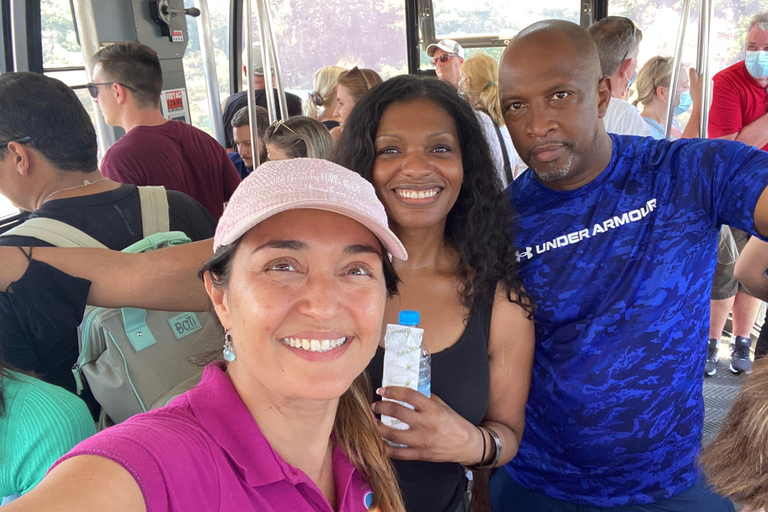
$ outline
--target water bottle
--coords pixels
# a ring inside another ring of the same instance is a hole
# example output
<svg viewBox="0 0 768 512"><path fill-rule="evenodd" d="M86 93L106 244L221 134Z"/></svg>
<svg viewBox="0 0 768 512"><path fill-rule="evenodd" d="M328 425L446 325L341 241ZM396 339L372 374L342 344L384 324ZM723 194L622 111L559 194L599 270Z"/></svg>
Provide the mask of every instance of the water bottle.
<svg viewBox="0 0 768 512"><path fill-rule="evenodd" d="M426 349L422 339L420 346L419 371L418 378L417 390L427 397L431 397L431 356ZM404 310L399 313L398 324L405 326L411 326L416 327L420 322L420 314L418 311Z"/></svg>

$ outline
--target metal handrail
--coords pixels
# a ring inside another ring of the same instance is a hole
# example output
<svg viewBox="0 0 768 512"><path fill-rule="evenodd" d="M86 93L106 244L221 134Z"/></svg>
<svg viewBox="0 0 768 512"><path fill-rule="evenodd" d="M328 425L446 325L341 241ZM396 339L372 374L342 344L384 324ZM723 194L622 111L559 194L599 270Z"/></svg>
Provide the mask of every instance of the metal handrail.
<svg viewBox="0 0 768 512"><path fill-rule="evenodd" d="M668 95L666 119L665 122L665 138L669 139L671 131L675 105L673 99L675 98L679 79L681 61L684 37L690 10L690 0L685 0L683 6L673 60L673 65L671 81Z"/></svg>
<svg viewBox="0 0 768 512"><path fill-rule="evenodd" d="M85 68L88 78L91 79L93 75L93 69L92 56L98 51L100 46L95 20L92 0L73 0L74 13L79 32L81 51L83 55ZM115 140L114 132L107 124L94 98L91 99L98 139L97 140L102 159Z"/></svg>
<svg viewBox="0 0 768 512"><path fill-rule="evenodd" d="M203 66L206 85L208 92L209 115L211 120L214 137L222 146L226 147L225 129L220 111L220 100L213 45L211 25L207 0L197 0L197 4L201 14L197 18L198 31L200 36L201 55L203 60Z"/></svg>
<svg viewBox="0 0 768 512"><path fill-rule="evenodd" d="M274 32L271 25L271 14L266 0L256 0L256 10L257 22L261 44L260 49L266 89L265 93L267 106L270 122L275 122L277 118L277 111L279 106L282 120L288 120L287 103L281 77L281 73ZM253 40L252 25L250 21L245 29L248 33L246 39L248 43L249 55L252 50ZM252 0L246 0L245 8L248 12L246 17L252 21ZM255 120L255 112L249 105L249 116L251 121ZM276 86L278 90L278 105L276 105L273 91ZM248 82L252 84L252 70L248 68ZM273 83L273 74L277 83ZM252 145L256 139L252 138Z"/></svg>
<svg viewBox="0 0 768 512"><path fill-rule="evenodd" d="M710 22L713 11L713 4L712 0L701 0L701 4L699 28L699 42L696 68L702 80L702 100L699 136L702 138L707 138L708 118L711 96L709 56L710 36Z"/></svg>
<svg viewBox="0 0 768 512"><path fill-rule="evenodd" d="M252 0L245 0L244 4L245 14L243 17L246 26L244 30L247 50L245 59L248 108L249 116L249 129L251 137L251 141L252 153L255 159L255 168L261 164L257 142L257 118L255 110L255 89L253 81L253 66L252 49L253 45L252 22ZM271 95L267 95L268 100Z"/></svg>
<svg viewBox="0 0 768 512"><path fill-rule="evenodd" d="M277 45L275 41L275 35L272 26L272 17L267 0L257 0L262 4L263 14L262 18L265 22L265 31L268 35L270 55L274 64L275 71L274 76L276 79L276 86L278 93L278 102L282 120L288 120L289 117L287 109L287 104L285 90L283 84Z"/></svg>

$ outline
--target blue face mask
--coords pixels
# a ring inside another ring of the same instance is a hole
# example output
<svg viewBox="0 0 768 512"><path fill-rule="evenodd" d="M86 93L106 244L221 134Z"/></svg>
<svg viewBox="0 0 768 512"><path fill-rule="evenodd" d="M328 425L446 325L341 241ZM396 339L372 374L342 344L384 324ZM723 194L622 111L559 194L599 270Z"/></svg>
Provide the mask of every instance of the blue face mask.
<svg viewBox="0 0 768 512"><path fill-rule="evenodd" d="M628 83L627 88L631 87L635 80L637 75L637 71L636 69L633 73L632 77L628 81Z"/></svg>
<svg viewBox="0 0 768 512"><path fill-rule="evenodd" d="M751 76L757 79L762 79L768 77L768 51L747 51L745 61L746 67Z"/></svg>
<svg viewBox="0 0 768 512"><path fill-rule="evenodd" d="M680 100L678 106L674 110L674 115L677 116L689 110L692 105L692 99L690 95L690 91L688 90L680 93Z"/></svg>

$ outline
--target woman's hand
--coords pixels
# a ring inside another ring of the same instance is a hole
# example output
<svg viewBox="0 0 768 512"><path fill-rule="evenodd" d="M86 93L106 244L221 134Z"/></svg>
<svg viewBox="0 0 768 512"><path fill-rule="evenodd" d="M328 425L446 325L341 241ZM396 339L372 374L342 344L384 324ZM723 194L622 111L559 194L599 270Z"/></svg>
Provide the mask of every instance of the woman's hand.
<svg viewBox="0 0 768 512"><path fill-rule="evenodd" d="M386 445L387 455L394 459L409 460L420 460L434 462L457 462L463 465L479 464L483 450L483 441L481 431L454 411L434 394L429 398L417 391L406 387L392 386L378 389L376 393L383 397L408 403L413 406L413 410L396 403L382 400L373 404L372 409L377 414L394 417L410 426L410 430L398 430L384 425L381 421L377 421L379 432L383 439L408 447L402 448ZM486 452L492 448L487 447Z"/></svg>
<svg viewBox="0 0 768 512"><path fill-rule="evenodd" d="M702 99L703 83L703 79L699 74L694 67L690 67L688 72L689 76L689 88L692 101L694 105L701 105Z"/></svg>

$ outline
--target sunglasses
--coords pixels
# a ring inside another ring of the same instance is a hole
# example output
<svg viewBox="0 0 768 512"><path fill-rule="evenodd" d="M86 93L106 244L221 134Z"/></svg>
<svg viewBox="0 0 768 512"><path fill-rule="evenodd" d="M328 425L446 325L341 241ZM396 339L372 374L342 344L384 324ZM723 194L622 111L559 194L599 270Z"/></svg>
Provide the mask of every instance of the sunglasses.
<svg viewBox="0 0 768 512"><path fill-rule="evenodd" d="M285 128L287 130L299 139L299 141L304 141L303 137L302 137L287 125L281 120L277 120L268 127L265 134L267 138L273 137L281 127Z"/></svg>
<svg viewBox="0 0 768 512"><path fill-rule="evenodd" d="M357 72L361 80L362 80L367 92L370 88L370 87L361 70L356 66L349 71L351 72Z"/></svg>
<svg viewBox="0 0 768 512"><path fill-rule="evenodd" d="M98 83L90 82L84 87L86 87L90 95L93 99L97 99L99 93L98 86L109 85L117 84L122 86L132 92L136 92L136 89L132 87L122 83L118 82L110 82Z"/></svg>
<svg viewBox="0 0 768 512"><path fill-rule="evenodd" d="M439 62L445 63L446 62L451 58L459 56L455 53L446 53L439 56L441 57L436 57L432 59L431 60L432 65L435 66Z"/></svg>
<svg viewBox="0 0 768 512"><path fill-rule="evenodd" d="M10 143L15 142L21 144L26 144L32 141L32 138L28 136L26 136L15 139L2 143L0 143L0 150L7 148Z"/></svg>

